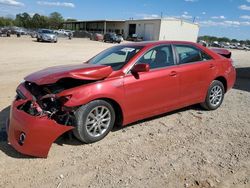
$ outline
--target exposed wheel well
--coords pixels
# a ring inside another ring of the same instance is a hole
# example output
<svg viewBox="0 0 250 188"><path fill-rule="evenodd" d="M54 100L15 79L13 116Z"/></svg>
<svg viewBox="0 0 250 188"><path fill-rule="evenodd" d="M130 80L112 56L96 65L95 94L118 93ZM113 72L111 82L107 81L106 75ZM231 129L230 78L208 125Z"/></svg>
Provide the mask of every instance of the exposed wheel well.
<svg viewBox="0 0 250 188"><path fill-rule="evenodd" d="M115 100L108 98L101 98L98 100L103 100L110 103L113 107L114 108L116 117L114 126L121 126L123 122L123 114L122 110L120 106Z"/></svg>
<svg viewBox="0 0 250 188"><path fill-rule="evenodd" d="M224 77L220 76L221 77L218 77L214 80L217 80L221 82L222 82L223 85L225 90L225 94L227 91L227 81Z"/></svg>

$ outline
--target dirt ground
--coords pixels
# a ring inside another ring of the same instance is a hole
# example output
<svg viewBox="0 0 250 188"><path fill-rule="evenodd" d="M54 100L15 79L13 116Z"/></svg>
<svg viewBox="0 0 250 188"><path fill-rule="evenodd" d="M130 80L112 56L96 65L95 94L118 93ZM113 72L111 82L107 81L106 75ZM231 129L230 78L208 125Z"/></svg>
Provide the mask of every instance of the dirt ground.
<svg viewBox="0 0 250 188"><path fill-rule="evenodd" d="M63 138L53 144L47 159L33 158L19 154L6 143L4 131L4 123L9 111L9 106L15 95L15 90L18 84L22 81L24 76L32 72L49 66L80 63L113 44L108 44L90 41L86 39L75 39L71 40L61 39L57 44L39 43L29 37L13 38L0 38L0 131L0 187L108 187L187 187L196 188L200 187L239 188L250 188L250 52L233 50L233 57L237 67L238 77L235 87L226 94L223 105L217 111L204 111L198 106L193 106L143 121L138 122L126 127L114 130L103 140L97 143L86 145L82 144L75 139Z"/></svg>

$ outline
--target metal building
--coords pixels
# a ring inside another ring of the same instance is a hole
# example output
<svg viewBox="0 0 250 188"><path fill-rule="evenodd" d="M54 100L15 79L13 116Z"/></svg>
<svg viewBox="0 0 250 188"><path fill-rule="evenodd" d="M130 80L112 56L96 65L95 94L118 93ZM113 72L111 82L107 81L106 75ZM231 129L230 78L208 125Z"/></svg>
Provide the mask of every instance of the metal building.
<svg viewBox="0 0 250 188"><path fill-rule="evenodd" d="M87 21L68 21L63 24L63 26L65 29L78 31L83 31L100 33L105 34L103 33L109 32L113 32L121 34L124 34L124 29L125 21L123 20L89 20Z"/></svg>
<svg viewBox="0 0 250 188"><path fill-rule="evenodd" d="M77 31L85 31L93 33L99 33L104 34L108 32L114 32L118 34L122 34L124 37L126 39L134 34L141 38L145 41L156 40L176 40L189 41L196 42L197 38L198 38L199 26L198 24L189 22L181 19L169 18L170 19L163 18L161 19L152 19L130 20L102 20L80 21L69 21L64 23L64 28Z"/></svg>
<svg viewBox="0 0 250 188"><path fill-rule="evenodd" d="M129 20L125 21L124 35L125 37L126 38L135 34L139 37L146 41L157 40L168 40L185 41L189 41L196 42L198 37L199 30L199 26L198 24L189 22L184 20L171 18L167 19L162 18L164 19L151 19L133 20Z"/></svg>

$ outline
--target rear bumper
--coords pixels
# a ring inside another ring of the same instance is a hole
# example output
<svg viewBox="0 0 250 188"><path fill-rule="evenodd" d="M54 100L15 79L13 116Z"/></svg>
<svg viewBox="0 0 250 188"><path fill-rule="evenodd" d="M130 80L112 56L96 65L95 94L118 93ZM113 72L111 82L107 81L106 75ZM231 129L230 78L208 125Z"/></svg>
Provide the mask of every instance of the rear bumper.
<svg viewBox="0 0 250 188"><path fill-rule="evenodd" d="M47 157L50 148L53 142L60 136L64 133L74 128L71 126L66 126L58 124L53 120L49 119L47 116L39 117L30 115L23 111L18 109L18 105L19 106L28 100L29 100L30 95L26 95L29 99L22 100L15 100L12 105L10 115L9 122L6 128L8 136L8 142L20 153L32 156L39 157ZM18 89L23 90L22 93L26 93L28 92L21 84ZM21 135L25 135L25 139L21 143L20 141Z"/></svg>
<svg viewBox="0 0 250 188"><path fill-rule="evenodd" d="M232 68L231 66L227 72L227 90L231 89L234 85L236 81L236 70L232 65Z"/></svg>

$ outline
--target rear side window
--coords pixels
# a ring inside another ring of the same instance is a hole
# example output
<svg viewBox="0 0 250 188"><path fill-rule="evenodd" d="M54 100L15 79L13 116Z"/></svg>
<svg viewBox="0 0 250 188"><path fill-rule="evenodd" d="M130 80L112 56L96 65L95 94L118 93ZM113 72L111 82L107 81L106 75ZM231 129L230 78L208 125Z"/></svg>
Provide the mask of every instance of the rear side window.
<svg viewBox="0 0 250 188"><path fill-rule="evenodd" d="M186 45L175 45L176 52L178 56L179 60L179 64L185 64L194 62L205 61L212 59L209 55L202 51L194 47Z"/></svg>

